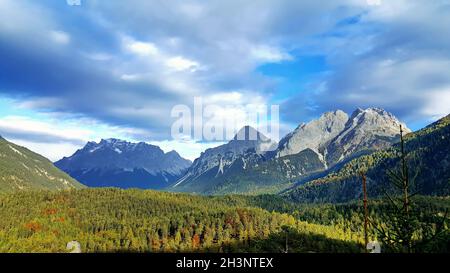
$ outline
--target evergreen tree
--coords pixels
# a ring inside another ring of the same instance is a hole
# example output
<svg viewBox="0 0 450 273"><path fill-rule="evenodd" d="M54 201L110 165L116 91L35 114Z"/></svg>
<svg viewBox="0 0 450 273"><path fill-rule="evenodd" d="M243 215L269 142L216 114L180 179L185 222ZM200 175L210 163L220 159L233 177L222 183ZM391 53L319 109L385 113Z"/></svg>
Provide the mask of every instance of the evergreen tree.
<svg viewBox="0 0 450 273"><path fill-rule="evenodd" d="M412 187L414 183L414 179L410 179L410 170L406 160L407 152L406 154L405 145L402 127L400 125L400 169L389 171L390 180L394 193L390 194L388 190L385 190L386 197L389 201L388 212L385 225L376 227L378 235L386 249L393 252L404 252L411 253L427 247L428 244L436 244L436 241L442 240L443 236L448 236L450 232L446 229L447 213L442 216L432 213L426 217L432 217L441 218L437 226L434 225L430 222L424 222L422 214L417 209L413 197L419 193L419 190L411 194ZM432 222L436 223L436 220Z"/></svg>

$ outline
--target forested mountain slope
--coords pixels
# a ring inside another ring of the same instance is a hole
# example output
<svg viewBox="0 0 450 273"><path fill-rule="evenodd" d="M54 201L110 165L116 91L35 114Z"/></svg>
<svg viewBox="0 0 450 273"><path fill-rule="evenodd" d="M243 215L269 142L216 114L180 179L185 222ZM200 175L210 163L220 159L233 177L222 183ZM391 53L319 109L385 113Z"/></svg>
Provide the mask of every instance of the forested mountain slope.
<svg viewBox="0 0 450 273"><path fill-rule="evenodd" d="M54 166L48 159L25 148L14 144L0 137L0 193L5 192L10 192L36 190L62 190L83 188L84 186Z"/></svg>

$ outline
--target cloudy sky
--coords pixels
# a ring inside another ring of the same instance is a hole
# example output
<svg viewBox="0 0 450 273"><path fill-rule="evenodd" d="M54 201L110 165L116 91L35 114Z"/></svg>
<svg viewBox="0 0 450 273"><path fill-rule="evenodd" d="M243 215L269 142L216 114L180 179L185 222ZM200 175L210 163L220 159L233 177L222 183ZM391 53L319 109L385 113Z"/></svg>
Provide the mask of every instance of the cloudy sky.
<svg viewBox="0 0 450 273"><path fill-rule="evenodd" d="M66 0L0 0L0 135L55 160L72 153L87 141L113 137L153 143L168 151L174 149L187 158L194 159L202 150L219 144L187 139L183 141L171 139L171 109L178 104L192 105L195 97L200 97L207 103L238 106L252 104L280 105L280 134L284 134L298 125L331 110L340 109L350 113L357 107L381 107L393 113L413 129L418 129L450 112L450 0L346 0L340 1L260 0L256 1L234 0L207 1L143 0L81 0L81 6L69 6Z"/></svg>

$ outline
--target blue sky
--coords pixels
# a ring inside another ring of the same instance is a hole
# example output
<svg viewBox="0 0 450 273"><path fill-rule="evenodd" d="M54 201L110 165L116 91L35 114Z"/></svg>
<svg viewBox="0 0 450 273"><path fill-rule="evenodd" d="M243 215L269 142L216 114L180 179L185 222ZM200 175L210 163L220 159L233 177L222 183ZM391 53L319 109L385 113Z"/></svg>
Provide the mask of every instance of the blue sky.
<svg viewBox="0 0 450 273"><path fill-rule="evenodd" d="M280 104L281 135L327 111L341 109L349 113L358 107L381 107L391 112L415 130L450 113L450 1L362 0L322 1L274 0L247 1L229 0L146 1L142 0L119 1L81 0L81 6L68 6L66 0L1 0L0 8L0 135L55 160L72 153L87 141L113 137L136 141L145 141L160 145L166 152L174 149L187 158L194 159L205 149L221 143L198 142L192 139L182 142L171 139L170 128L174 120L170 115L171 108L178 104L192 105L194 97L202 97L205 102L223 105Z"/></svg>

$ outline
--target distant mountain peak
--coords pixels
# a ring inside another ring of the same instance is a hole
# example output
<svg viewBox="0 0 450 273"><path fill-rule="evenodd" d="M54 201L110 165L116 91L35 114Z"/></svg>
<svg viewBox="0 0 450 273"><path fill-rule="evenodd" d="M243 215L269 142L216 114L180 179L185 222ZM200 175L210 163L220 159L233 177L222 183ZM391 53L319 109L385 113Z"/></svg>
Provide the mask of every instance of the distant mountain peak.
<svg viewBox="0 0 450 273"><path fill-rule="evenodd" d="M371 108L363 109L359 108L355 110L350 119L348 126L352 124L361 123L367 123L369 127L378 128L378 127L394 129L398 131L401 124L407 132L411 132L410 131L405 124L400 122L393 114L389 112L384 109L376 107L369 107Z"/></svg>
<svg viewBox="0 0 450 273"><path fill-rule="evenodd" d="M233 139L233 140L252 141L262 141L264 142L269 141L269 138L267 137L256 129L251 126L247 125L240 129L236 134Z"/></svg>
<svg viewBox="0 0 450 273"><path fill-rule="evenodd" d="M391 113L382 108L376 107L370 107L365 109L361 108L358 107L352 114L350 118L350 120L355 118L359 115L375 115L384 116L394 120L397 120L397 118Z"/></svg>
<svg viewBox="0 0 450 273"><path fill-rule="evenodd" d="M134 143L123 140L111 138L112 139L103 139L99 142L88 142L85 146L70 157L61 160L55 163L56 166L72 175L80 181L87 184L94 183L97 185L100 183L105 186L114 186L126 185L126 187L133 186L145 188L159 188L163 185L169 183L183 175L192 162L181 157L177 152L173 151L165 153L160 147L142 142ZM107 180L118 181L113 185L109 184Z"/></svg>

